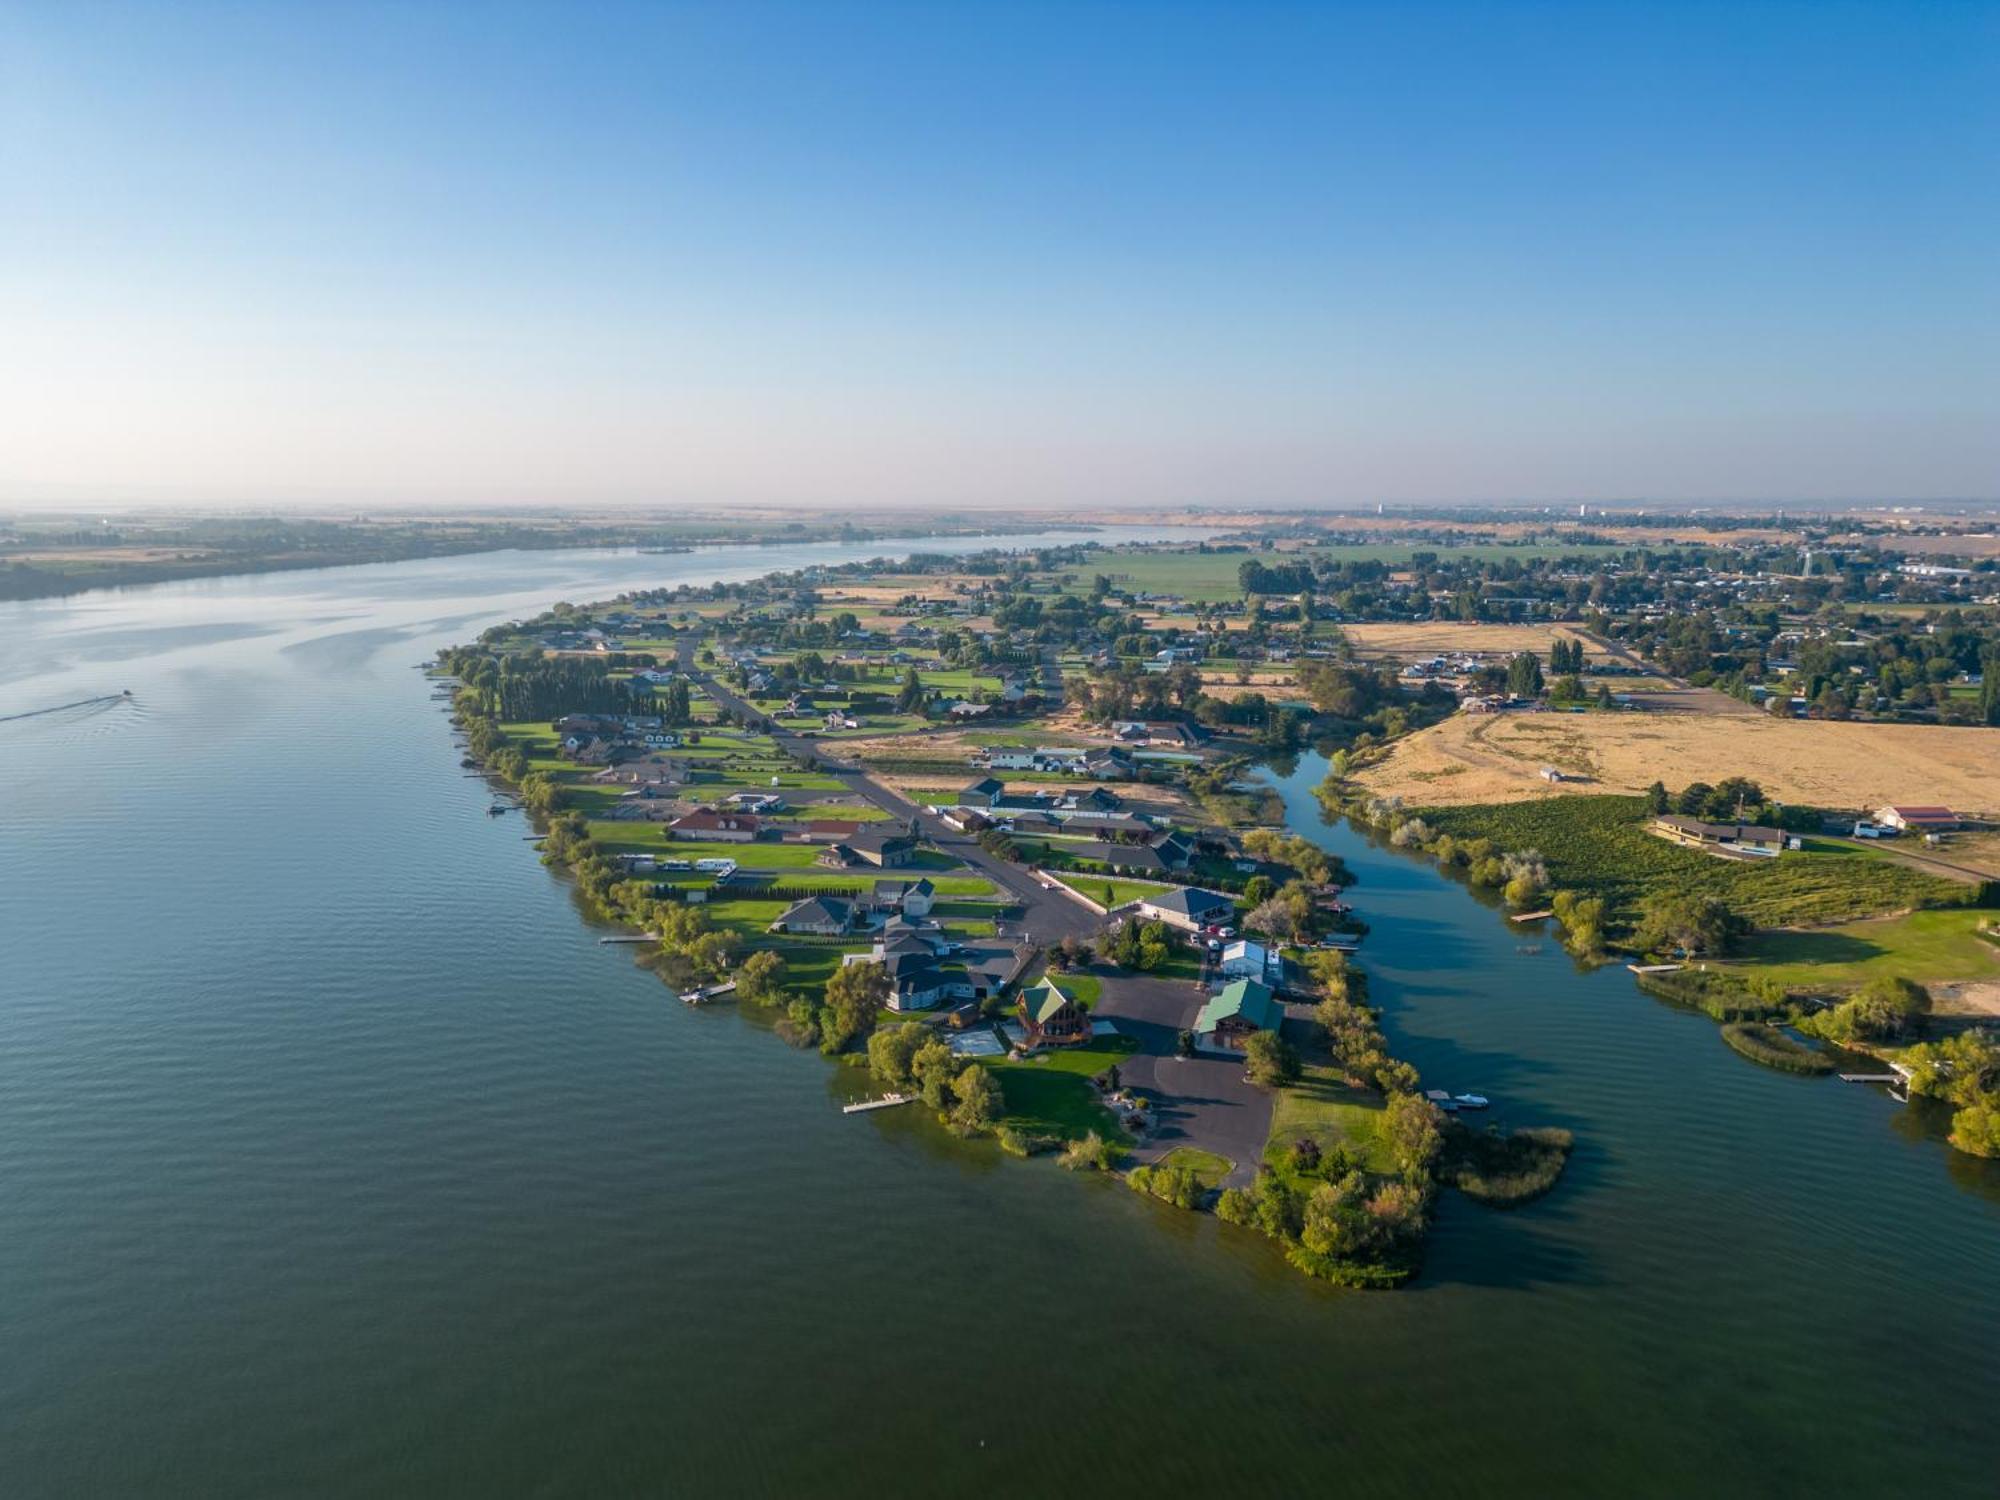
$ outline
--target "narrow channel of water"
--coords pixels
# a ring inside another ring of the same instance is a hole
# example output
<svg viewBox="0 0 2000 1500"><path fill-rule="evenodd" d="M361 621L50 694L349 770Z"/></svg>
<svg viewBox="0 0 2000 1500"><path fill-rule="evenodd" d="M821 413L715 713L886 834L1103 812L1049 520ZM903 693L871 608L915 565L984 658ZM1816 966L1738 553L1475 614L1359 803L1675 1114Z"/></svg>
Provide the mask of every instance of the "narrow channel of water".
<svg viewBox="0 0 2000 1500"><path fill-rule="evenodd" d="M706 555L517 554L176 584L0 607L0 713L133 688L136 701L0 726L0 1494L114 1494L1071 1494L1126 1486L1157 1494L1434 1493L1991 1493L2000 1374L2000 1204L1936 1142L1902 1132L1886 1099L1751 1068L1726 1051L1709 1023L1643 1000L1619 971L1582 976L1554 951L1528 957L1490 911L1426 867L1319 824L1310 760L1282 784L1295 821L1353 863L1392 1039L1435 1081L1491 1094L1503 1118L1569 1124L1583 1144L1557 1195L1513 1216L1447 1202L1422 1281L1395 1295L1350 1294L1304 1282L1259 1239L1097 1181L949 1142L906 1112L840 1117L828 1068L725 1007L691 1011L585 929L510 817L487 818L415 662L494 620L639 585L738 576L876 549L779 548Z"/></svg>

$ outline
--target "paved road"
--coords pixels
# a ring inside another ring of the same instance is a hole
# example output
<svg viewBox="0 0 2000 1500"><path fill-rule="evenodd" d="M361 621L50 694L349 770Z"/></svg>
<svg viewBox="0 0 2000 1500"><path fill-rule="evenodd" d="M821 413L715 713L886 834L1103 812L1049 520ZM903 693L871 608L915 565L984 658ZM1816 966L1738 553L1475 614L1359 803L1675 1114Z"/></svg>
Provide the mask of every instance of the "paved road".
<svg viewBox="0 0 2000 1500"><path fill-rule="evenodd" d="M1140 1160L1157 1160L1178 1146L1191 1146L1226 1157L1235 1164L1224 1185L1248 1186L1254 1179L1271 1124L1272 1096L1248 1082L1239 1060L1201 1056L1183 1059L1175 1056L1179 1033L1191 1026L1202 1002L1199 992L1188 982L1124 975L1101 969L1102 994L1093 1014L1117 1020L1120 1030L1138 1041L1140 1050L1119 1066L1122 1080L1158 1102L1161 1123L1145 1146L1134 1153Z"/></svg>
<svg viewBox="0 0 2000 1500"><path fill-rule="evenodd" d="M775 725L771 737L785 752L811 754L850 791L907 825L913 823L938 847L990 879L1021 906L1023 918L1017 935L1045 944L1067 936L1090 937L1103 927L1103 919L1069 896L1047 889L1029 872L991 856L972 839L953 830L859 768L828 759L832 744L801 737ZM732 712L766 720L770 717L691 663L692 643L682 641L680 666L717 702Z"/></svg>

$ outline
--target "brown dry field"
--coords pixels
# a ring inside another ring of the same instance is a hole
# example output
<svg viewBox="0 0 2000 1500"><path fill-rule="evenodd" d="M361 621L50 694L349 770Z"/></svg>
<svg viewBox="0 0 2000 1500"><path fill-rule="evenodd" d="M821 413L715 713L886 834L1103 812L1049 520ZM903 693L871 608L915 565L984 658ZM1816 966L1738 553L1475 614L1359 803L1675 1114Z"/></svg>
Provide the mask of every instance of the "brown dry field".
<svg viewBox="0 0 2000 1500"><path fill-rule="evenodd" d="M2000 815L2000 731L1983 728L1781 720L1755 714L1652 713L1459 715L1396 743L1385 762L1362 771L1357 780L1376 795L1394 795L1413 805L1497 802L1574 792L1638 792L1657 779L1672 787L1743 774L1784 800L1831 807L1873 807L1892 802L1945 804L1964 814L1985 817ZM1549 764L1576 778L1553 787L1537 773Z"/></svg>
<svg viewBox="0 0 2000 1500"><path fill-rule="evenodd" d="M1364 622L1342 625L1340 629L1362 659L1396 658L1406 662L1435 655L1468 652L1494 654L1533 651L1545 655L1557 639L1583 641L1587 658L1605 658L1607 653L1572 627L1563 625L1522 625L1443 622Z"/></svg>

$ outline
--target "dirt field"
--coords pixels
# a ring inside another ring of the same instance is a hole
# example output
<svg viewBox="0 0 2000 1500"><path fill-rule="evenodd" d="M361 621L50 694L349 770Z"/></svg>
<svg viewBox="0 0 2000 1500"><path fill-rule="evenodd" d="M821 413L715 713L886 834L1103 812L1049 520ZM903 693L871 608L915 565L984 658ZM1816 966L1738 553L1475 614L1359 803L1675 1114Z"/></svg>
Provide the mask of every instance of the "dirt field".
<svg viewBox="0 0 2000 1500"><path fill-rule="evenodd" d="M1532 651L1545 656L1556 639L1583 640L1587 659L1605 659L1607 653L1573 629L1562 625L1514 625L1438 622L1365 622L1343 625L1341 630L1363 660L1393 658L1406 663L1440 654L1477 653L1492 655Z"/></svg>
<svg viewBox="0 0 2000 1500"><path fill-rule="evenodd" d="M2000 730L1973 728L1783 720L1754 715L1647 712L1635 714L1461 714L1397 743L1386 762L1363 772L1358 780L1377 795L1396 795L1415 805L1505 801L1583 791L1637 792L1657 778L1671 787L1743 774L1785 800L1832 807L1870 807L1892 802L1946 804L1969 816L2000 816ZM1542 766L1554 766L1573 779L1552 786L1538 777Z"/></svg>

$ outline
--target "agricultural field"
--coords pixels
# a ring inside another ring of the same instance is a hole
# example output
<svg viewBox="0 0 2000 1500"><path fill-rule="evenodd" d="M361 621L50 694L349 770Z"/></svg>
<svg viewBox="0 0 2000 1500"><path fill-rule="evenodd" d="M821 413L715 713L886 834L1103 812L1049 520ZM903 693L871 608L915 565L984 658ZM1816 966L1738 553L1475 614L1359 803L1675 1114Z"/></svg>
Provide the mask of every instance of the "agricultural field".
<svg viewBox="0 0 2000 1500"><path fill-rule="evenodd" d="M1976 818L2000 814L2000 731L1971 727L1778 719L1758 713L1639 712L1584 714L1522 713L1455 716L1396 742L1383 760L1358 772L1354 780L1374 796L1395 796L1412 805L1470 804L1546 798L1577 789L1549 785L1539 778L1540 767L1554 765L1592 792L1641 792L1657 778L1672 787L1745 775L1785 802L1837 808L1867 808L1895 802L1941 804Z"/></svg>
<svg viewBox="0 0 2000 1500"><path fill-rule="evenodd" d="M1477 654L1496 656L1532 651L1546 659L1551 646L1558 640L1582 642L1587 663L1611 660L1608 653L1571 626L1556 624L1490 624L1451 622L1358 622L1341 625L1341 631L1362 661L1394 660L1406 663L1438 655Z"/></svg>
<svg viewBox="0 0 2000 1500"><path fill-rule="evenodd" d="M1508 852L1539 851L1555 886L1602 895L1615 922L1631 922L1645 896L1677 890L1715 896L1760 928L1832 923L1922 907L1960 906L1974 896L1976 887L1919 872L1877 851L1830 845L1766 860L1728 860L1670 843L1647 832L1645 802L1633 797L1573 796L1509 804L1415 809L1432 828L1462 839L1486 837Z"/></svg>
<svg viewBox="0 0 2000 1500"><path fill-rule="evenodd" d="M1387 541L1381 544L1320 546L1204 553L1194 549L1145 551L1095 551L1081 566L1066 570L1074 579L1069 592L1087 592L1098 573L1110 577L1116 587L1135 592L1178 595L1192 602L1228 602L1243 599L1238 572L1248 559L1297 561L1311 556L1343 561L1407 562L1416 551L1436 553L1442 558L1513 559L1520 560L1568 556L1617 555L1628 549L1622 546L1481 543L1454 547L1433 543Z"/></svg>

